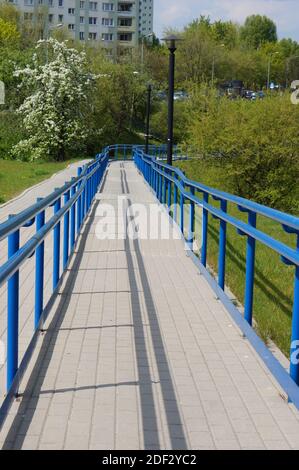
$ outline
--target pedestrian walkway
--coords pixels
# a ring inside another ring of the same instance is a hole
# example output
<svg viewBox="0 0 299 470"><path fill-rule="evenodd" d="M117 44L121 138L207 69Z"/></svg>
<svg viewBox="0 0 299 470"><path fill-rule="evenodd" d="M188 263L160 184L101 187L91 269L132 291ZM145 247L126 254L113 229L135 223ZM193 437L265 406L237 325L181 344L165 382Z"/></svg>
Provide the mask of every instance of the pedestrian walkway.
<svg viewBox="0 0 299 470"><path fill-rule="evenodd" d="M281 389L214 293L186 253L183 242L178 236L165 239L112 238L100 241L97 236L101 227L100 214L104 204L111 203L116 209L119 196L124 197L129 208L127 222L140 232L140 219L134 221L130 206L135 203L147 205L158 203L132 162L115 162L110 164L103 186L85 223L67 274L61 287L20 387L21 398L14 402L0 435L1 446L5 449L276 449L299 449L299 413L284 397ZM160 207L162 223L175 233L164 209ZM114 234L114 222L112 218L108 233Z"/></svg>

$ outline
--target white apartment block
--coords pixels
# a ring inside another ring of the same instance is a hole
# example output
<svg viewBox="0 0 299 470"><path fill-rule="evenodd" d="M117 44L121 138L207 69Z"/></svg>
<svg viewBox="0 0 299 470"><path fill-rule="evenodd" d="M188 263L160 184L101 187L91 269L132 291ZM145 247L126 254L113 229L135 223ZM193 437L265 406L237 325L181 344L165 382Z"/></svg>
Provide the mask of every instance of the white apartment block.
<svg viewBox="0 0 299 470"><path fill-rule="evenodd" d="M49 37L54 29L62 25L67 28L72 38L81 41L101 41L102 45L107 49L107 52L113 54L117 48L132 48L137 46L141 37L150 35L153 31L153 0L51 0L6 0L17 6L21 11L24 16L24 21L34 22L38 21L43 24L43 37Z"/></svg>
<svg viewBox="0 0 299 470"><path fill-rule="evenodd" d="M139 35L140 37L144 36L148 36L152 35L153 31L153 24L154 4L153 6L154 0L139 0Z"/></svg>

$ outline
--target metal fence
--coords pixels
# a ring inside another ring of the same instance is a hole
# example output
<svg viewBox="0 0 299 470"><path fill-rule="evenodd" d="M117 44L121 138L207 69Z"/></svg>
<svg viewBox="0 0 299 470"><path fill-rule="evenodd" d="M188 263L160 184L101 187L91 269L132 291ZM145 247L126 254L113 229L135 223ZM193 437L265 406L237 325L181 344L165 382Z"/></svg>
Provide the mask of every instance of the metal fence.
<svg viewBox="0 0 299 470"><path fill-rule="evenodd" d="M184 205L187 201L189 213L187 224L188 229L187 242L192 251L194 234L195 216L195 206L201 206L203 211L201 231L202 241L200 252L200 262L205 268L207 264L208 224L209 215L219 221L218 283L219 288L224 291L225 287L226 248L227 223L236 228L239 235L246 237L246 264L244 302L244 318L252 326L255 261L255 250L257 241L279 254L283 263L294 266L294 291L292 321L292 329L290 351L290 356L298 359L290 362L290 375L294 382L299 386L299 248L299 218L273 209L231 194L211 188L187 178L179 169L158 161L152 157L144 153L141 149L135 148L134 153L135 163L147 182L153 189L158 199L162 204L166 204L170 208L173 204L172 217L177 221L177 205L179 205L180 218L178 222L183 235L186 227ZM297 236L297 245L294 249L275 239L257 228L257 218L260 215L279 223L286 232ZM247 214L247 223L227 213L228 202L234 204L239 211ZM211 199L219 202L218 208L211 204Z"/></svg>
<svg viewBox="0 0 299 470"><path fill-rule="evenodd" d="M52 278L52 296L56 292L75 249L76 242L85 219L89 211L98 188L102 180L109 158L109 152L105 151L101 154L97 155L95 159L87 165L78 168L78 175L62 187L54 191L45 198L38 199L36 203L16 215L10 216L8 220L0 225L0 241L8 239L8 259L0 268L0 287L7 282L7 360L6 365L7 375L7 396L17 393L19 381L34 347L38 333L45 318L45 313L51 300L44 306L44 241L49 233L53 233L52 257L53 261ZM31 341L23 357L19 359L19 270L26 261L35 255L34 311L34 330ZM20 232L23 227L28 227L34 224L36 225L36 233L28 241L21 245ZM47 221L45 216L46 210L50 207L54 208L52 216ZM62 237L62 257L60 253L61 246L61 235ZM1 411L6 407L4 402ZM63 234L61 229L63 223Z"/></svg>

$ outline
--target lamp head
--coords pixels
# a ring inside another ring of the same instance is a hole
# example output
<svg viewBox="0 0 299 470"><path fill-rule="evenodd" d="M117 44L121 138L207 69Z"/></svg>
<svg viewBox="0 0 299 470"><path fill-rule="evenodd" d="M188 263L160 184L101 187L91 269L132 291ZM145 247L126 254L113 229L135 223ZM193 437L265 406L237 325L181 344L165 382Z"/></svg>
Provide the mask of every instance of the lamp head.
<svg viewBox="0 0 299 470"><path fill-rule="evenodd" d="M170 35L163 38L162 39L167 45L169 50L174 52L176 49L176 44L178 41L182 41L182 38L176 35Z"/></svg>

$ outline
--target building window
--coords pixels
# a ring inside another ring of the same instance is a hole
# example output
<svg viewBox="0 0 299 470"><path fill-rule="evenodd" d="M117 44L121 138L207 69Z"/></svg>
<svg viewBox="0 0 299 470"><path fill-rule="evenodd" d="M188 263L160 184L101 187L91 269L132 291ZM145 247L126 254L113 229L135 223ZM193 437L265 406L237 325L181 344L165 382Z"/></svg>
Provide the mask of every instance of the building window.
<svg viewBox="0 0 299 470"><path fill-rule="evenodd" d="M89 2L89 9L95 11L97 10L97 7L98 3L96 2Z"/></svg>
<svg viewBox="0 0 299 470"><path fill-rule="evenodd" d="M25 12L24 13L24 20L32 20L33 18L33 13Z"/></svg>
<svg viewBox="0 0 299 470"><path fill-rule="evenodd" d="M79 36L80 38L80 40L84 40L84 32L81 31Z"/></svg>
<svg viewBox="0 0 299 470"><path fill-rule="evenodd" d="M75 25L73 24L68 24L68 29L70 30L74 30L75 29Z"/></svg>
<svg viewBox="0 0 299 470"><path fill-rule="evenodd" d="M123 12L131 12L132 10L132 4L128 3L129 4L125 3L119 3L118 6L118 11Z"/></svg>
<svg viewBox="0 0 299 470"><path fill-rule="evenodd" d="M63 15L61 14L59 15L58 16L58 22L61 23L63 22Z"/></svg>
<svg viewBox="0 0 299 470"><path fill-rule="evenodd" d="M127 41L132 41L132 33L122 33L118 35L119 42L120 41L124 41L129 42Z"/></svg>
<svg viewBox="0 0 299 470"><path fill-rule="evenodd" d="M95 17L89 17L89 24L92 25L96 25L97 23L97 18Z"/></svg>
<svg viewBox="0 0 299 470"><path fill-rule="evenodd" d="M70 15L74 15L75 13L75 8L68 8L68 14Z"/></svg>
<svg viewBox="0 0 299 470"><path fill-rule="evenodd" d="M102 25L108 27L113 27L114 25L114 20L111 18L102 18Z"/></svg>
<svg viewBox="0 0 299 470"><path fill-rule="evenodd" d="M132 26L132 18L119 18L118 25L124 27L128 27Z"/></svg>
<svg viewBox="0 0 299 470"><path fill-rule="evenodd" d="M112 3L103 3L103 11L113 11L114 9L114 4Z"/></svg>
<svg viewBox="0 0 299 470"><path fill-rule="evenodd" d="M84 17L80 16L80 24L84 24Z"/></svg>
<svg viewBox="0 0 299 470"><path fill-rule="evenodd" d="M54 15L53 14L49 14L48 16L48 20L50 24L51 22L52 24L53 20Z"/></svg>
<svg viewBox="0 0 299 470"><path fill-rule="evenodd" d="M80 9L84 9L85 7L85 1L83 1L81 0L80 3Z"/></svg>
<svg viewBox="0 0 299 470"><path fill-rule="evenodd" d="M113 34L111 33L102 33L102 40L105 41L113 41Z"/></svg>
<svg viewBox="0 0 299 470"><path fill-rule="evenodd" d="M59 7L63 7L63 0L58 0L58 5Z"/></svg>
<svg viewBox="0 0 299 470"><path fill-rule="evenodd" d="M90 32L89 35L89 39L92 40L96 40L97 38L97 33L93 32Z"/></svg>

